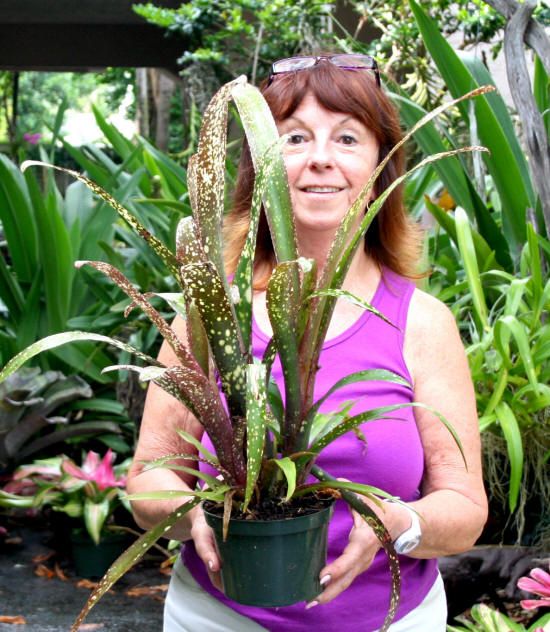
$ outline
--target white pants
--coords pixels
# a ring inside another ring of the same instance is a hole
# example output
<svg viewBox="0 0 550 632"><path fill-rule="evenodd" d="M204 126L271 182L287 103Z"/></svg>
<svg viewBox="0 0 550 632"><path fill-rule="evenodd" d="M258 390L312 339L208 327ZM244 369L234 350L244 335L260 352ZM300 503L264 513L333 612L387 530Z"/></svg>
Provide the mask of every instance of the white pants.
<svg viewBox="0 0 550 632"><path fill-rule="evenodd" d="M237 613L221 603L200 587L183 564L179 557L175 564L165 604L163 632L259 632L266 629L252 620ZM389 632L446 632L447 607L442 577L438 574L436 581L421 604L403 618L390 626Z"/></svg>

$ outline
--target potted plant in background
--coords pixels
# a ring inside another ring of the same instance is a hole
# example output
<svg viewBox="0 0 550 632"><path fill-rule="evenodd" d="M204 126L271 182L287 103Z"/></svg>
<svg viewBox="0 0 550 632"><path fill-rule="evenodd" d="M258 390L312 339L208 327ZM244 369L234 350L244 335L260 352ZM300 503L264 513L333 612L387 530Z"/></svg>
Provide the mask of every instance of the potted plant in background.
<svg viewBox="0 0 550 632"><path fill-rule="evenodd" d="M69 536L76 573L81 577L92 578L101 577L128 544L127 533L116 526L115 514L122 508L125 513L131 511L128 502L125 498L124 489L130 458L115 466L116 455L110 448L102 458L94 451L87 452L80 467L65 455L38 460L17 469L9 483L0 492L0 505L8 507L24 507L40 509L50 508L54 516L62 514L66 519L59 521L62 532Z"/></svg>
<svg viewBox="0 0 550 632"><path fill-rule="evenodd" d="M397 609L400 581L398 562L390 537L376 513L356 495L361 494L377 504L389 494L371 486L336 480L315 466L316 455L333 440L365 423L393 413L399 406L388 406L349 416L348 408L325 415L318 414L321 404L335 389L362 380L382 380L403 384L403 379L385 370L358 371L337 382L321 399L313 402L313 388L320 352L336 299L342 296L385 318L364 300L340 289L350 263L368 227L392 190L401 184L408 174L397 179L363 212L375 181L397 148L425 121L416 126L378 167L340 225L324 269L318 274L313 261L298 256L288 184L280 149L282 143L269 110L259 91L240 78L220 89L205 113L198 150L188 164L188 183L194 215L179 222L175 254L161 243L107 193L79 173L71 172L115 208L160 255L182 289L182 295L160 295L187 319L188 341L181 341L155 308L117 269L103 262L77 262L77 266L88 264L109 276L152 321L179 358L180 366L169 367L119 341L95 334L73 332L51 336L32 345L9 362L0 374L0 382L38 352L77 340L104 341L135 354L146 366L118 365L104 370L135 370L143 381L153 381L187 406L204 427L217 452L209 453L192 437L182 432L185 439L196 446L200 456L190 458L206 461L221 473L217 478L188 467L204 486L186 494L194 497L134 543L108 571L72 628L76 630L91 607L167 530L197 503L207 499L217 507L210 519L217 532L225 570L230 570L223 543L246 523L260 523L265 506L278 506L286 523L303 521L306 513L314 513L321 524L328 518L327 499L335 493L352 506L374 529L388 555L393 578L391 604L383 627L386 631ZM247 138L256 171L249 232L234 278L228 280L223 263L222 221L224 209L224 172L228 102L235 100ZM268 310L274 334L261 361L251 358L252 278L256 236L261 207L265 210L278 263L267 287ZM302 591L291 596L293 602L311 598L319 592L318 574L325 562L322 532L316 546L320 554L299 582ZM283 367L285 399L269 376L277 354ZM260 562L273 584L253 603L258 603L286 580L265 567L265 553ZM171 454L147 466L182 468L173 461L188 456ZM434 111L425 118L429 120L461 99L482 94L491 88L479 89ZM180 491L133 495L131 499L171 498ZM408 173L444 156L473 149L465 148L427 158ZM239 577L243 578L243 565L253 559L249 553L237 561ZM227 408L216 383L212 364L219 377ZM232 592L230 576L223 577L227 591ZM287 596L279 596L279 603L290 603ZM452 428L442 419L461 448ZM240 594L235 597L243 601L251 597ZM307 482L311 473L319 482Z"/></svg>

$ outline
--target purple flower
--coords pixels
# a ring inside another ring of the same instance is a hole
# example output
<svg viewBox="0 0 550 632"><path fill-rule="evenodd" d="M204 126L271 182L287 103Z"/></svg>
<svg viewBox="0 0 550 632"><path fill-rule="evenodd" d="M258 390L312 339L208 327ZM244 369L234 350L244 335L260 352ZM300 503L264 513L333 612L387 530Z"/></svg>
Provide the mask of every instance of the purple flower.
<svg viewBox="0 0 550 632"><path fill-rule="evenodd" d="M550 574L540 568L536 568L530 571L530 577L522 577L518 580L517 585L519 589L539 595L540 599L536 599L522 600L520 603L521 607L527 610L535 609L544 606L550 606Z"/></svg>
<svg viewBox="0 0 550 632"><path fill-rule="evenodd" d="M23 135L23 139L27 142L32 145L37 145L43 135L40 133L24 133Z"/></svg>

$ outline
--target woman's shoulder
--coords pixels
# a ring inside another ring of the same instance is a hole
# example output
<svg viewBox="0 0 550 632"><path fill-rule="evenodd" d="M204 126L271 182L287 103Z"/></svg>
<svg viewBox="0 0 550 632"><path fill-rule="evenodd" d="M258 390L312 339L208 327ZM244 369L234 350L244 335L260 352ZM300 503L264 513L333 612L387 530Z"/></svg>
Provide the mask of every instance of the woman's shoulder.
<svg viewBox="0 0 550 632"><path fill-rule="evenodd" d="M405 334L404 350L406 361L413 375L418 375L425 368L438 366L443 357L453 353L464 353L455 318L450 309L440 300L419 288L415 288L410 303Z"/></svg>

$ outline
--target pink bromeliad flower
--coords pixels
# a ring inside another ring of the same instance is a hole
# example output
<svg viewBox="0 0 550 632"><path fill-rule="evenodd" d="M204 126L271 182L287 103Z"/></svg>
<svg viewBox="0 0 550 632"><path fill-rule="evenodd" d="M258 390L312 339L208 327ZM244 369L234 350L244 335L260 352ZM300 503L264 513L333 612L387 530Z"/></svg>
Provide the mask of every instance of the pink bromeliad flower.
<svg viewBox="0 0 550 632"><path fill-rule="evenodd" d="M522 577L518 580L517 585L520 589L538 595L540 599L529 599L520 601L521 607L527 610L530 610L545 606L550 606L550 574L540 568L536 568L530 571L530 577Z"/></svg>
<svg viewBox="0 0 550 632"><path fill-rule="evenodd" d="M126 482L126 477L121 477L117 479L113 467L113 462L116 456L109 448L101 461L99 455L93 451L89 451L83 463L82 467L79 467L70 460L64 460L62 467L63 471L75 478L82 480L90 481L95 483L100 491L110 488L117 487L124 487Z"/></svg>

